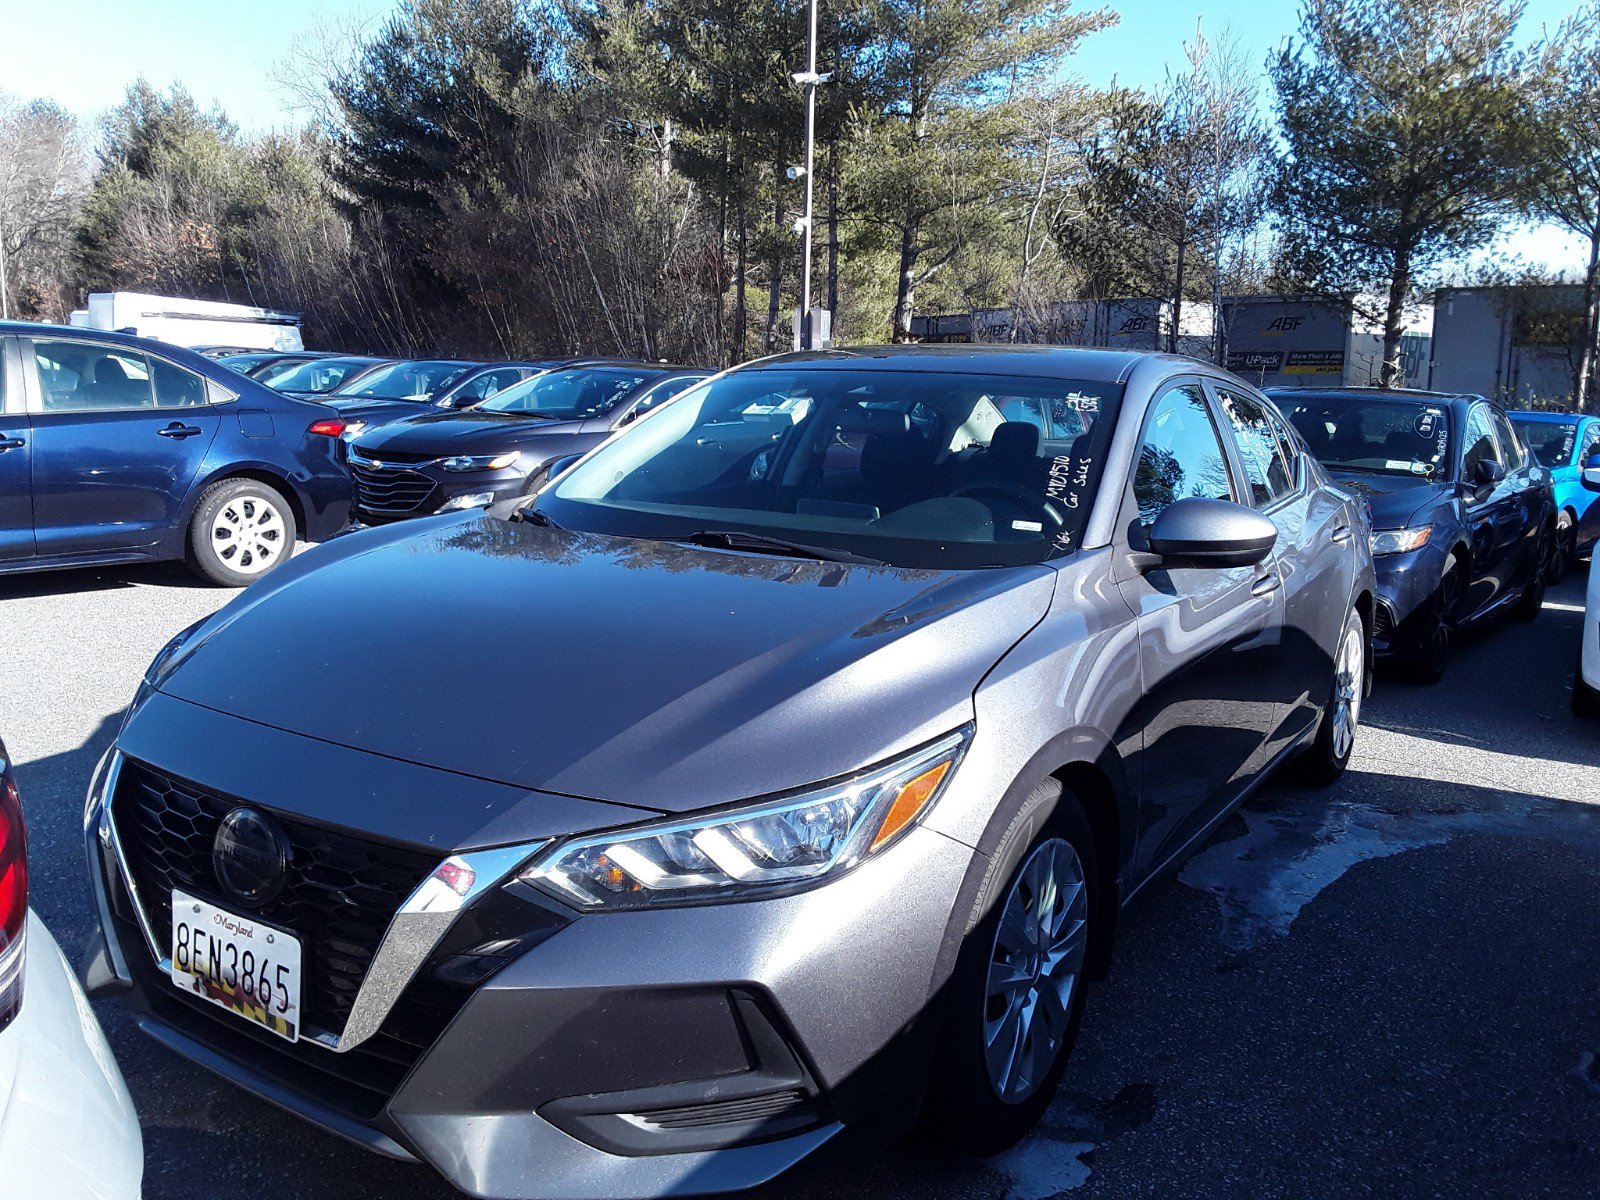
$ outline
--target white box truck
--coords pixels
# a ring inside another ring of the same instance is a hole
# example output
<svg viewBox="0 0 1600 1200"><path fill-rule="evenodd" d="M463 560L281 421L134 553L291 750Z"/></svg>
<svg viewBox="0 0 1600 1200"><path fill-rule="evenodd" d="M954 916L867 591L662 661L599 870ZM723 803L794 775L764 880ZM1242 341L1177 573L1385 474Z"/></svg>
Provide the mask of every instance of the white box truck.
<svg viewBox="0 0 1600 1200"><path fill-rule="evenodd" d="M226 346L252 350L300 351L303 347L299 314L239 304L121 291L89 294L87 308L71 314L71 324L78 327L131 333L186 347Z"/></svg>

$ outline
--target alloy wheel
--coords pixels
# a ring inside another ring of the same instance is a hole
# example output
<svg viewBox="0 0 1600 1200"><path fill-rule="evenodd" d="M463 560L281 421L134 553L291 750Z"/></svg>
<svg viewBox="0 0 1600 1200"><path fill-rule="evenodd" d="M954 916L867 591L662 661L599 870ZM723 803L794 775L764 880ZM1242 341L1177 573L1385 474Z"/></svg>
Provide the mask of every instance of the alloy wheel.
<svg viewBox="0 0 1600 1200"><path fill-rule="evenodd" d="M1082 861L1070 842L1054 837L1041 843L1027 859L1005 900L990 958L983 1026L985 1055L991 1084L1002 1101L1018 1105L1034 1094L1049 1074L1062 1049L1086 956L1088 927L1088 896Z"/></svg>
<svg viewBox="0 0 1600 1200"><path fill-rule="evenodd" d="M1359 720L1364 680L1364 663L1365 641L1364 630L1358 622L1353 622L1347 630L1340 648L1336 669L1332 714L1332 746L1335 756L1342 760L1351 752Z"/></svg>
<svg viewBox="0 0 1600 1200"><path fill-rule="evenodd" d="M212 548L221 562L239 574L254 575L264 572L281 558L286 548L286 529L284 520L277 507L258 496L244 494L231 499L221 507L213 518L209 534Z"/></svg>

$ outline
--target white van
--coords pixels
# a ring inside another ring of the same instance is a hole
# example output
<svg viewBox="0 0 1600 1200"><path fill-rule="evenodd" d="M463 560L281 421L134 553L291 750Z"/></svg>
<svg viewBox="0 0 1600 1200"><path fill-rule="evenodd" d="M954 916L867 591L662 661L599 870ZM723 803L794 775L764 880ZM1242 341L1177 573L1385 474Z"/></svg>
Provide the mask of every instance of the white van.
<svg viewBox="0 0 1600 1200"><path fill-rule="evenodd" d="M85 328L131 333L185 347L226 347L242 350L298 351L303 349L299 314L226 302L194 300L133 292L90 293L87 308L71 313L71 325Z"/></svg>

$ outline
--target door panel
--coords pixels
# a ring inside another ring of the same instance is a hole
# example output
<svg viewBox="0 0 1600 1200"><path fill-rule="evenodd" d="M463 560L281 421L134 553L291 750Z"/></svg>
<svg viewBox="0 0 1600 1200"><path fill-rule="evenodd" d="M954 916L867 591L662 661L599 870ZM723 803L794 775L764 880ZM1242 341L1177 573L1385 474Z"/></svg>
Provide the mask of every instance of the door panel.
<svg viewBox="0 0 1600 1200"><path fill-rule="evenodd" d="M1266 742L1281 709L1269 681L1280 673L1284 594L1275 565L1270 559L1259 566L1242 568L1125 570L1118 584L1138 623L1143 697L1133 720L1144 729L1137 774L1141 794L1139 852L1141 871L1159 865L1197 833L1264 763ZM1238 497L1213 409L1197 383L1172 387L1153 403L1133 481L1133 504L1124 523L1137 550L1155 516L1169 503L1189 496L1229 499Z"/></svg>
<svg viewBox="0 0 1600 1200"><path fill-rule="evenodd" d="M1473 532L1472 561L1464 617L1477 614L1500 599L1514 582L1517 550L1523 520L1513 474L1492 487L1478 488L1472 481L1478 461L1491 461L1505 465L1486 406L1479 404L1470 409L1466 427L1461 478L1469 491L1466 501L1467 518Z"/></svg>
<svg viewBox="0 0 1600 1200"><path fill-rule="evenodd" d="M34 528L38 555L54 555L149 547L159 540L180 518L183 502L218 429L218 413L207 404L203 382L185 370L126 348L84 340L36 338L23 349L24 370L32 367L31 425Z"/></svg>
<svg viewBox="0 0 1600 1200"><path fill-rule="evenodd" d="M27 558L34 554L31 484L32 432L25 411L19 359L13 338L0 338L0 563Z"/></svg>

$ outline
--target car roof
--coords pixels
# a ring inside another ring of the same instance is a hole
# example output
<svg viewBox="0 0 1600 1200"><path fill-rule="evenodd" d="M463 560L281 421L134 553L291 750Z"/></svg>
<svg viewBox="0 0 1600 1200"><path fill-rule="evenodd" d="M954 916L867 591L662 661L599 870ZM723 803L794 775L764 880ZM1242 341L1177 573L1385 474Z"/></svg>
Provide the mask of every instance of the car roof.
<svg viewBox="0 0 1600 1200"><path fill-rule="evenodd" d="M1581 413L1568 412L1521 410L1509 410L1507 415L1518 421L1526 421L1556 423L1577 423L1593 415Z"/></svg>
<svg viewBox="0 0 1600 1200"><path fill-rule="evenodd" d="M1300 388L1284 386L1265 388L1265 394L1276 399L1294 398L1372 400L1402 403L1433 402L1455 405L1464 405L1483 400L1479 395L1412 389L1355 386L1332 388Z"/></svg>
<svg viewBox="0 0 1600 1200"><path fill-rule="evenodd" d="M785 353L747 363L739 370L844 368L867 371L945 372L1073 379L1095 382L1125 382L1135 365L1156 359L1190 370L1207 365L1189 358L1157 352L1058 346L957 344L907 345L857 347Z"/></svg>

